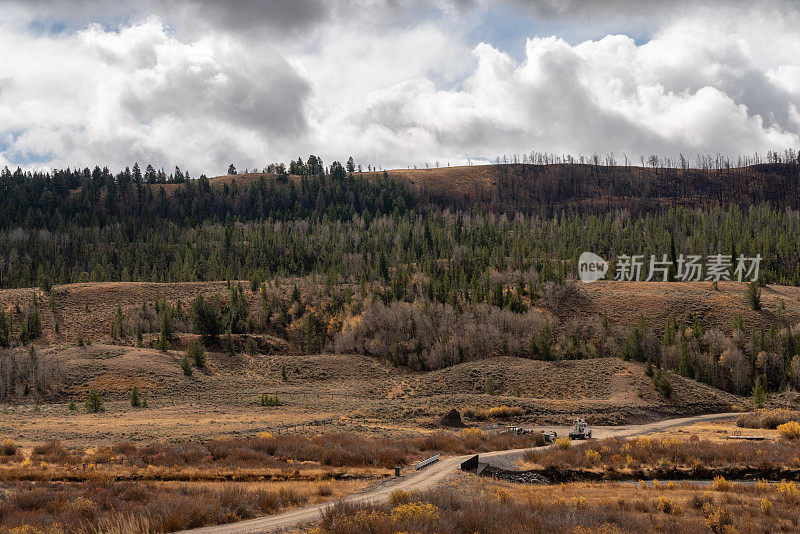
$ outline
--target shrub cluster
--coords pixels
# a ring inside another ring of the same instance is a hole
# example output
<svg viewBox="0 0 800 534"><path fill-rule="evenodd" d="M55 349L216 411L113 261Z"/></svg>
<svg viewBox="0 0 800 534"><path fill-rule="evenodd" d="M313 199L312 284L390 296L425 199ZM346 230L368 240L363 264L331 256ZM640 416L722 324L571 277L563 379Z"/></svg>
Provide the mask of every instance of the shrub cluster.
<svg viewBox="0 0 800 534"><path fill-rule="evenodd" d="M31 460L59 464L94 463L100 465L114 460L124 459L132 465L171 468L195 467L200 468L285 467L294 462L315 462L326 466L343 467L371 466L388 468L414 461L418 458L438 453L457 454L539 446L545 444L541 433L518 436L504 433L489 435L476 428L453 433L439 431L399 438L373 438L347 433L330 433L311 437L294 434L273 435L269 433L247 438L222 438L199 442L189 441L173 443L156 442L140 445L127 441L99 448L91 452L66 449L59 441L52 441L35 446Z"/></svg>
<svg viewBox="0 0 800 534"><path fill-rule="evenodd" d="M467 407L462 410L464 417L475 420L500 419L508 419L514 417L520 417L525 414L525 410L520 407L515 407L504 405L484 409Z"/></svg>
<svg viewBox="0 0 800 534"><path fill-rule="evenodd" d="M793 421L800 421L800 412L783 409L762 409L740 415L737 419L737 426L745 428L754 428L775 429L780 425Z"/></svg>
<svg viewBox="0 0 800 534"><path fill-rule="evenodd" d="M528 340L546 325L546 318L539 312L531 310L521 314L486 304L473 305L459 314L453 306L436 302L423 301L419 303L392 302L387 305L380 302L368 305L359 319L344 324L342 332L335 342L335 350L340 353L362 353L387 359L396 365L408 366L418 370L437 369L494 354L528 356Z"/></svg>
<svg viewBox="0 0 800 534"><path fill-rule="evenodd" d="M779 468L788 466L799 467L796 446L787 441L766 442L715 442L703 440L685 440L674 438L655 439L642 436L635 439L611 438L589 443L583 443L569 447L526 451L525 457L527 461L547 467L564 468L590 468L600 465L607 469L616 469L672 466L676 467L693 468L701 466L706 468L725 467Z"/></svg>
<svg viewBox="0 0 800 534"><path fill-rule="evenodd" d="M176 486L135 482L90 482L80 483L24 482L10 488L0 503L0 530L11 532L39 533L72 532L98 533L103 532L170 532L243 520L277 512L281 509L305 504L309 498L287 487L274 490L246 490L236 486L214 489L185 485ZM52 530L54 524L59 526L58 530Z"/></svg>

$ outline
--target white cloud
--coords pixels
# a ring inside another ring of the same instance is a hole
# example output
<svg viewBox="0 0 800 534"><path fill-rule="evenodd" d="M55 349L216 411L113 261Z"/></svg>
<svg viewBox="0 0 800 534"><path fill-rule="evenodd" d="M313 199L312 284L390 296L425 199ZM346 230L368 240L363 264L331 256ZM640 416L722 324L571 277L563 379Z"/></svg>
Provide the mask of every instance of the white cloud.
<svg viewBox="0 0 800 534"><path fill-rule="evenodd" d="M0 53L6 60L0 73L0 163L42 163L54 166L101 164L117 168L137 161L213 174L222 172L230 161L246 168L317 152L328 162L353 154L358 162L395 166L494 158L497 154L538 150L560 153L626 153L635 160L641 154L749 153L800 145L800 41L796 40L798 10L777 2L757 13L739 3L713 9L682 4L643 45L623 34L574 44L553 36L529 36L522 61L488 43L469 42L470 32L493 3L440 2L434 6L419 2L404 10L391 3L344 0L317 11L318 0L272 4L244 1L237 12L222 17L214 3L185 1L175 4L141 0L132 16L113 26L92 23L84 5L63 33L24 29L55 4L46 1L18 6L0 27ZM540 2L537 10L566 16L550 2ZM121 17L110 4L97 12Z"/></svg>
<svg viewBox="0 0 800 534"><path fill-rule="evenodd" d="M112 33L95 24L76 34L46 38L27 36L21 44L12 42L17 36L7 34L0 43L0 49L7 50L16 45L18 52L3 71L10 81L3 85L0 111L5 137L12 139L3 153L8 160L44 159L52 165L79 165L104 164L119 167L136 160L166 165L179 164L197 171L221 168L222 162L256 156L266 160L270 151L285 151L287 143L306 129L305 101L309 91L308 84L282 56L263 46L254 51L237 40L214 36L192 42L182 42L174 38L159 20L152 18Z"/></svg>
<svg viewBox="0 0 800 534"><path fill-rule="evenodd" d="M404 161L453 161L535 149L560 153L670 154L723 153L733 155L800 145L795 107L800 105L800 94L793 85L800 54L785 53L796 48L794 17L786 17L782 24L766 18L736 22L734 13L722 11L714 18L672 21L645 44L637 45L632 38L617 35L573 45L554 37L528 39L524 61L517 63L489 44L479 44L473 51L478 65L459 89L443 91L424 81L399 84L387 90L374 92L362 105L328 125L328 129L348 132L339 144L364 147L358 140L371 135L366 151L383 153L390 163L402 165ZM767 56L762 47L765 37L782 52Z"/></svg>

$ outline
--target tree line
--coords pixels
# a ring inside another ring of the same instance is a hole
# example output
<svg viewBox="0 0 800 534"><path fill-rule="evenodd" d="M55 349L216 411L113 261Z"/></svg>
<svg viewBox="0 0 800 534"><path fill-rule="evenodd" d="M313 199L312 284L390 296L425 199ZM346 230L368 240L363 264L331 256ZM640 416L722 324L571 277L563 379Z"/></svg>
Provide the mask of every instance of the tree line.
<svg viewBox="0 0 800 534"><path fill-rule="evenodd" d="M387 281L399 295L418 273L428 280L425 290L430 299L442 302L458 300L489 302L499 280L506 284L530 284L530 271L542 282L565 279L576 274L578 256L587 249L609 259L622 254L682 254L762 256L760 278L764 283L800 284L800 212L789 209L779 210L768 205L702 209L680 207L636 217L627 212L549 217L518 215L512 218L483 212L418 211L398 208L402 195L392 199L392 213L343 215L353 204L322 204L320 212L310 208L307 217L212 221L191 225L167 220L149 221L123 216L96 225L79 220L65 220L51 229L22 226L0 229L0 287L20 287L93 281L139 281L166 282L249 279L316 274L344 282ZM492 273L518 273L507 279Z"/></svg>

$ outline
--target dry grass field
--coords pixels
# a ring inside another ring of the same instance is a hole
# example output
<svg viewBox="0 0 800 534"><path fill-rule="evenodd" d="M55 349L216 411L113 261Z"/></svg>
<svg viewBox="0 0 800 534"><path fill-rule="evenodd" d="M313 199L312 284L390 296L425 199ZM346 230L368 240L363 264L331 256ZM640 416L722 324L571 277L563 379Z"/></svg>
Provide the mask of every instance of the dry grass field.
<svg viewBox="0 0 800 534"><path fill-rule="evenodd" d="M797 506L799 497L797 486L792 484L739 484L722 481L714 483L652 481L637 483L574 483L552 486L520 485L483 479L470 475L458 474L436 491L409 494L397 492L387 505L336 505L325 514L315 532L346 534L365 532L384 533L399 532L443 532L541 533L560 532L578 534L605 534L655 532L676 533L731 533L796 532L800 526L800 517Z"/></svg>
<svg viewBox="0 0 800 534"><path fill-rule="evenodd" d="M0 483L0 531L34 533L93 532L97 533L120 532L135 533L168 532L237 521L273 514L294 508L333 500L361 489L366 483L361 481L289 482L160 482L116 481L112 478L98 478L79 483L41 482L12 482Z"/></svg>
<svg viewBox="0 0 800 534"><path fill-rule="evenodd" d="M747 401L676 376L673 396L667 403L659 397L641 365L609 358L583 361L543 362L514 358L465 363L445 370L415 375L360 355L238 355L233 363L227 354L209 353L208 372L184 376L179 366L179 353L94 344L90 346L42 349L44 357L54 352L71 384L59 402L5 405L0 433L24 443L59 439L71 444L106 443L127 439L180 439L282 432L354 431L370 434L400 434L424 429L451 408L486 408L502 405L521 407L525 413L513 421L540 424L567 424L576 413L589 414L597 424L640 422L655 417L730 410ZM93 387L105 398L105 413L83 414L82 401ZM149 401L146 409L131 407L127 399L134 384ZM259 397L266 392L280 397L283 406L259 407ZM501 386L495 395L485 394L484 385L488 377ZM82 409L69 410L68 401L74 400ZM287 369L287 380L283 380L280 371ZM522 392L516 396L517 384Z"/></svg>

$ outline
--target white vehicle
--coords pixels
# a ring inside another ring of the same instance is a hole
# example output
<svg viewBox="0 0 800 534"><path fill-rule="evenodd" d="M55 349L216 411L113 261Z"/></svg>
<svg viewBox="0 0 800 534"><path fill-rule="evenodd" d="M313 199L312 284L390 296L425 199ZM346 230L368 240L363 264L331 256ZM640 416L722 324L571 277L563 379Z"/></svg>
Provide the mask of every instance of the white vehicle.
<svg viewBox="0 0 800 534"><path fill-rule="evenodd" d="M587 439L591 438L592 434L591 428L587 422L582 418L579 418L574 421L573 426L569 434L569 439Z"/></svg>

